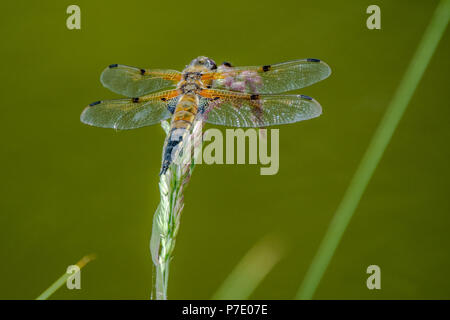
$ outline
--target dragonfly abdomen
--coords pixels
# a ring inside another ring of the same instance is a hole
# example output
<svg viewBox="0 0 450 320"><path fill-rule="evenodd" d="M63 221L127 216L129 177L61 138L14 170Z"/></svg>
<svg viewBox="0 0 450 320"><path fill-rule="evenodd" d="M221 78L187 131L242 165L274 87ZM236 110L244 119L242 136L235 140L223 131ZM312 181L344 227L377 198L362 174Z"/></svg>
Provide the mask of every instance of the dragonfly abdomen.
<svg viewBox="0 0 450 320"><path fill-rule="evenodd" d="M189 132L197 114L198 106L198 98L196 94L186 94L181 96L175 108L171 123L169 134L166 139L163 155L162 165L160 175L165 173L169 167L180 148L184 139Z"/></svg>

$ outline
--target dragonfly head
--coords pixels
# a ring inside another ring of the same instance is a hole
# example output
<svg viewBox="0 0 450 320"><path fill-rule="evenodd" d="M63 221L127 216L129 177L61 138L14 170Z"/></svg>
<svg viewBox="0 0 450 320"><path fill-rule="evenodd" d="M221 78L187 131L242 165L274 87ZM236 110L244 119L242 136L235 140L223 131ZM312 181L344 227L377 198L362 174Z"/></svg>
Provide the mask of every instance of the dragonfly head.
<svg viewBox="0 0 450 320"><path fill-rule="evenodd" d="M217 66L215 62L211 59L207 57L201 56L200 56L193 60L192 60L189 66L192 67L203 67L209 70L213 70L217 69Z"/></svg>

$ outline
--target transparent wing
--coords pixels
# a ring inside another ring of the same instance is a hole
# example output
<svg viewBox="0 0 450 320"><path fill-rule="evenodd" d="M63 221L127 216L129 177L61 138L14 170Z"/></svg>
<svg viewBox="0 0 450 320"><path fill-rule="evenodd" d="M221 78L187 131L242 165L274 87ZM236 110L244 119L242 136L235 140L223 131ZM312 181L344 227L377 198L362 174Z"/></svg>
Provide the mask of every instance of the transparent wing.
<svg viewBox="0 0 450 320"><path fill-rule="evenodd" d="M106 68L101 75L101 81L104 86L114 92L120 94L130 97L135 97L140 96L163 89L175 87L177 83L181 78L181 73L174 70L160 70L142 69L123 65L113 64Z"/></svg>
<svg viewBox="0 0 450 320"><path fill-rule="evenodd" d="M162 120L168 119L171 115L171 111L176 105L178 98L178 90L170 90L156 94L152 94L138 98L109 100L103 101L98 101L91 104L85 108L81 115L81 121L86 124L99 127L119 129L132 129L150 125L157 123Z"/></svg>
<svg viewBox="0 0 450 320"><path fill-rule="evenodd" d="M205 90L200 94L203 96L200 102L200 106L203 106L205 121L212 124L236 127L261 127L291 123L318 117L322 112L320 104L314 99L304 95L254 95L218 90Z"/></svg>
<svg viewBox="0 0 450 320"><path fill-rule="evenodd" d="M331 73L330 67L324 62L318 59L303 59L271 65L243 67L229 67L226 65L219 66L216 72L204 73L203 78L204 82L212 88L229 90L239 92L262 94L268 94L279 93L299 89L311 85L328 77Z"/></svg>

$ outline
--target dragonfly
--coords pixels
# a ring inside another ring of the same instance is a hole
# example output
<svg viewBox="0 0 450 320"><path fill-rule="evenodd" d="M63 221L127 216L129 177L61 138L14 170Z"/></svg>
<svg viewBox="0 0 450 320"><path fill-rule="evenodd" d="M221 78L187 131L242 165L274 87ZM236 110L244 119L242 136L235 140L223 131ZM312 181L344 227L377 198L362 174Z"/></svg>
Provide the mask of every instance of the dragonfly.
<svg viewBox="0 0 450 320"><path fill-rule="evenodd" d="M225 62L218 66L208 57L200 56L191 61L182 72L162 69L145 69L112 63L102 72L100 80L105 87L128 98L93 102L86 107L81 115L81 121L89 125L119 130L132 129L152 125L171 118L170 129L165 141L160 175L166 173L182 143L189 133L194 121L202 121L216 125L235 127L265 127L292 123L317 117L322 113L321 105L313 98L300 94L279 94L284 92L303 88L326 78L331 74L331 69L326 63L318 59L308 58L270 65L237 67Z"/></svg>

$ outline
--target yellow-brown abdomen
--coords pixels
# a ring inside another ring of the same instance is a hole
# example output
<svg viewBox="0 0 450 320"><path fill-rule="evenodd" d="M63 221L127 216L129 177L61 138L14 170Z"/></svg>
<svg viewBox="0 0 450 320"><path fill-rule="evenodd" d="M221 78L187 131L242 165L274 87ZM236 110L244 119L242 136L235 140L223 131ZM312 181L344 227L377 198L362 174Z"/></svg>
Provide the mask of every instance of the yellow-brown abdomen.
<svg viewBox="0 0 450 320"><path fill-rule="evenodd" d="M194 94L186 94L181 96L176 106L172 119L169 135L167 136L164 149L162 166L160 174L164 174L174 159L175 156L182 144L183 140L189 132L197 114L198 106L198 96Z"/></svg>
<svg viewBox="0 0 450 320"><path fill-rule="evenodd" d="M183 128L188 129L194 120L197 113L198 107L198 99L197 95L183 95L178 102L176 107L174 113L172 120L172 128Z"/></svg>

